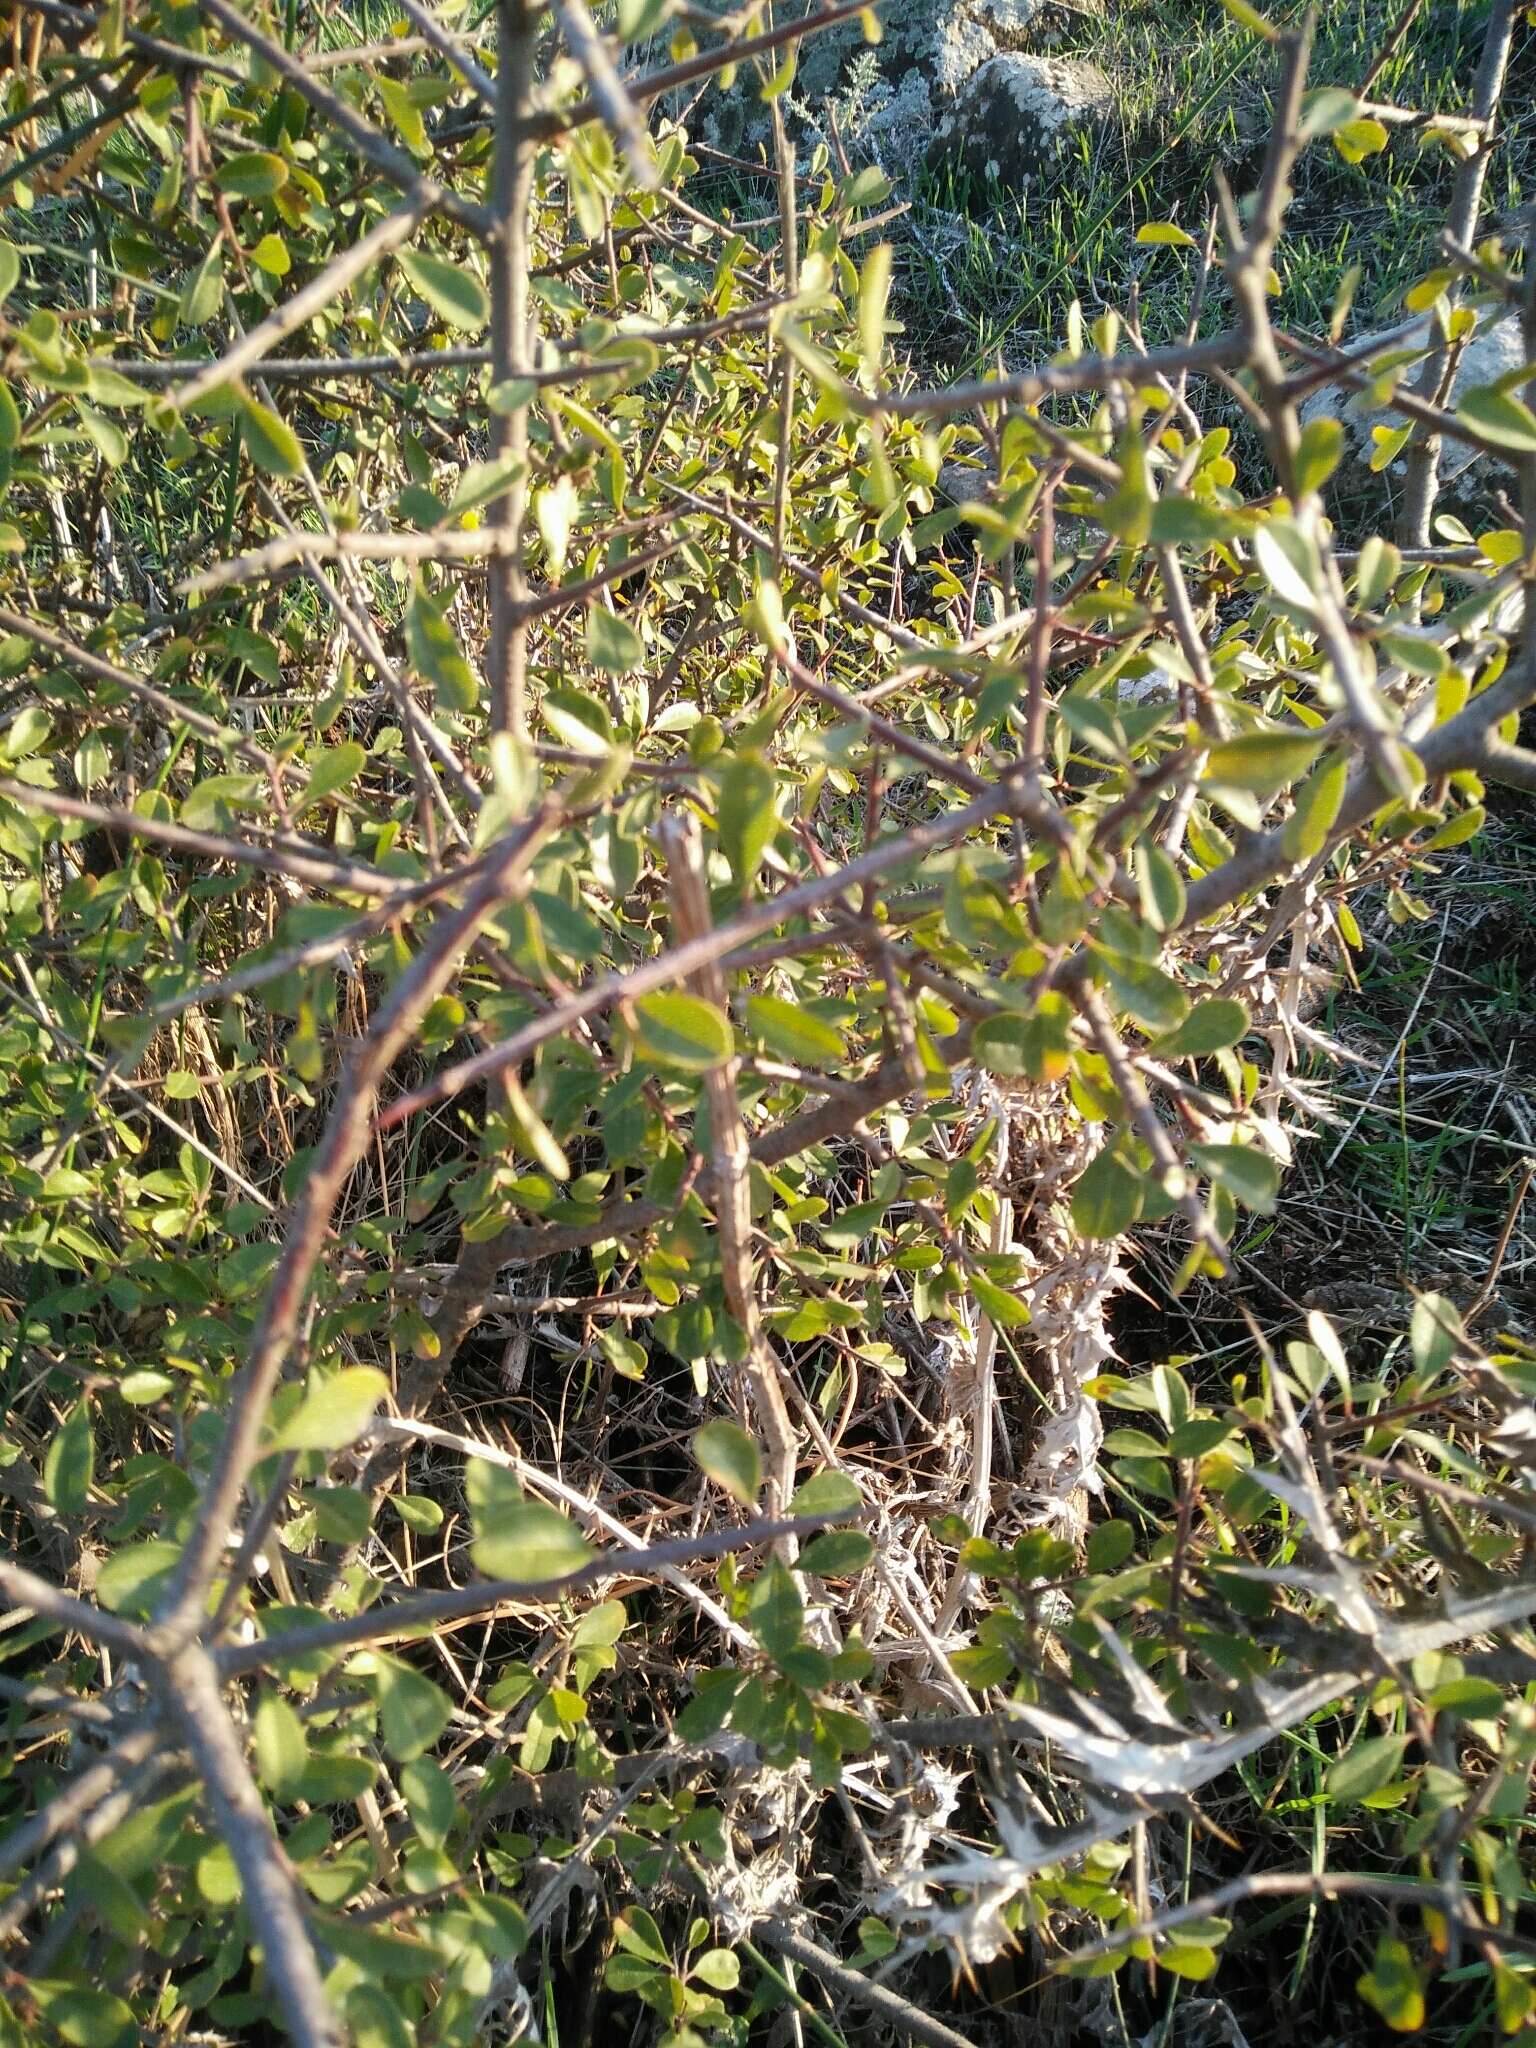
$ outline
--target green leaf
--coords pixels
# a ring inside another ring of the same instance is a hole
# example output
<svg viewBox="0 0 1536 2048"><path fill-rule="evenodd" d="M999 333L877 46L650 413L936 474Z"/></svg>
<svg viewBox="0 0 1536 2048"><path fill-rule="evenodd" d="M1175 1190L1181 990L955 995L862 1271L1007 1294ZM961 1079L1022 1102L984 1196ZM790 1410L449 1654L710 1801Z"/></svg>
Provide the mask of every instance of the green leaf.
<svg viewBox="0 0 1536 2048"><path fill-rule="evenodd" d="M289 1702L276 1692L264 1691L255 1710L253 1732L257 1776L278 1805L291 1804L298 1792L309 1757L309 1748L303 1722Z"/></svg>
<svg viewBox="0 0 1536 2048"><path fill-rule="evenodd" d="M1308 615L1315 611L1318 591L1322 585L1322 573L1315 543L1295 522L1275 516L1253 533L1254 554L1262 573L1277 599Z"/></svg>
<svg viewBox="0 0 1536 2048"><path fill-rule="evenodd" d="M853 1513L862 1506L862 1497L855 1482L846 1474L828 1469L818 1473L798 1488L790 1501L788 1512L796 1517Z"/></svg>
<svg viewBox="0 0 1536 2048"><path fill-rule="evenodd" d="M1245 1206L1265 1215L1273 1214L1280 1183L1279 1169L1274 1160L1253 1146L1226 1144L1190 1144L1189 1155L1213 1181Z"/></svg>
<svg viewBox="0 0 1536 2048"><path fill-rule="evenodd" d="M1300 132L1306 140L1332 134L1337 128L1356 117L1359 109L1359 100L1346 89L1334 86L1324 86L1308 92L1303 99Z"/></svg>
<svg viewBox="0 0 1536 2048"><path fill-rule="evenodd" d="M472 272L441 257L416 250L403 249L396 252L396 263L416 291L448 325L470 333L484 328L490 317L490 302L485 288Z"/></svg>
<svg viewBox="0 0 1536 2048"><path fill-rule="evenodd" d="M1371 426L1373 451L1368 464L1371 473L1379 473L1390 465L1406 445L1412 435L1413 427L1411 423L1399 428L1392 428L1379 424Z"/></svg>
<svg viewBox="0 0 1536 2048"><path fill-rule="evenodd" d="M366 751L358 742L348 741L335 747L322 749L312 756L309 779L294 808L301 812L346 788L362 773L367 761Z"/></svg>
<svg viewBox="0 0 1536 2048"><path fill-rule="evenodd" d="M760 88L759 97L766 103L771 102L787 91L793 82L797 66L797 52L792 44L782 55L772 75Z"/></svg>
<svg viewBox="0 0 1536 2048"><path fill-rule="evenodd" d="M1247 0L1220 0L1224 9L1233 19L1270 42L1278 42L1281 33Z"/></svg>
<svg viewBox="0 0 1536 2048"><path fill-rule="evenodd" d="M199 328L212 320L222 307L224 295L224 284L222 272L222 243L214 240L196 270L185 281L177 303L177 315L180 325Z"/></svg>
<svg viewBox="0 0 1536 2048"><path fill-rule="evenodd" d="M1176 865L1160 847L1148 839L1137 848L1135 859L1136 878L1143 911L1149 925L1158 932L1174 931L1183 921L1186 902L1185 885Z"/></svg>
<svg viewBox="0 0 1536 2048"><path fill-rule="evenodd" d="M590 1564L596 1554L577 1526L555 1507L526 1499L512 1473L483 1459L471 1459L466 1472L466 1492L474 1534L470 1553L477 1569L488 1577L513 1579L533 1584L562 1579Z"/></svg>
<svg viewBox="0 0 1536 2048"><path fill-rule="evenodd" d="M82 1397L53 1436L46 1454L43 1467L44 1488L50 1505L63 1517L78 1517L87 1511L95 1466L95 1449L89 1403Z"/></svg>
<svg viewBox="0 0 1536 2048"><path fill-rule="evenodd" d="M1197 1982L1206 1980L1214 1974L1218 1966L1218 1957L1214 1950L1203 1945L1175 1942L1169 1943L1158 1951L1157 1959L1159 1966L1175 1977Z"/></svg>
<svg viewBox="0 0 1536 2048"><path fill-rule="evenodd" d="M640 998L636 1004L639 1049L649 1058L689 1072L707 1072L721 1066L734 1055L734 1038L729 1020L709 1001L678 991L666 991Z"/></svg>
<svg viewBox="0 0 1536 2048"><path fill-rule="evenodd" d="M893 258L891 245L881 242L871 249L863 265L859 281L857 319L861 357L867 377L874 383L880 375L885 343L886 324ZM845 184L844 197L847 204L847 191L872 172L886 190L890 189L888 183L875 166L868 166Z"/></svg>
<svg viewBox="0 0 1536 2048"><path fill-rule="evenodd" d="M195 1865L195 1880L198 1893L205 1904L216 1909L232 1906L241 1898L243 1887L239 1870L227 1845L221 1842L202 1854Z"/></svg>
<svg viewBox="0 0 1536 2048"><path fill-rule="evenodd" d="M1508 567L1521 560L1525 552L1525 538L1517 528L1492 529L1477 536L1477 548L1484 558L1498 568Z"/></svg>
<svg viewBox="0 0 1536 2048"><path fill-rule="evenodd" d="M802 1596L791 1574L777 1559L758 1576L750 1591L747 1610L747 1623L754 1637L768 1656L776 1658L792 1651L800 1641L804 1618Z"/></svg>
<svg viewBox="0 0 1536 2048"><path fill-rule="evenodd" d="M1177 1426L1170 1435L1168 1446L1170 1453L1181 1458L1201 1458L1232 1435L1232 1425L1217 1418L1189 1420Z"/></svg>
<svg viewBox="0 0 1536 2048"><path fill-rule="evenodd" d="M386 110L391 125L413 151L423 154L429 146L422 110L408 82L395 79L383 74L374 74L372 81Z"/></svg>
<svg viewBox="0 0 1536 2048"><path fill-rule="evenodd" d="M416 2036L404 2017L399 2002L380 1984L356 1982L343 1994L350 2048L415 2048Z"/></svg>
<svg viewBox="0 0 1536 2048"><path fill-rule="evenodd" d="M1394 588L1403 570L1403 559L1399 550L1381 535L1371 535L1362 543L1356 570L1357 599L1362 607L1371 608L1380 603Z"/></svg>
<svg viewBox="0 0 1536 2048"><path fill-rule="evenodd" d="M430 1847L441 1847L455 1823L458 1812L458 1799L449 1773L431 1757L422 1756L406 1762L400 1773L400 1787L419 1837Z"/></svg>
<svg viewBox="0 0 1536 2048"><path fill-rule="evenodd" d="M1283 849L1292 862L1310 861L1323 851L1340 812L1347 787L1349 768L1348 758L1342 751L1325 755L1295 791L1292 811L1283 828Z"/></svg>
<svg viewBox="0 0 1536 2048"><path fill-rule="evenodd" d="M758 1445L743 1429L727 1420L711 1420L698 1429L693 1436L693 1456L705 1474L745 1506L752 1506L756 1500L762 1483L762 1463Z"/></svg>
<svg viewBox="0 0 1536 2048"><path fill-rule="evenodd" d="M1296 462L1296 479L1298 491L1305 494L1319 491L1336 470L1345 452L1346 438L1345 430L1340 420L1324 415L1309 421L1300 434Z"/></svg>
<svg viewBox="0 0 1536 2048"><path fill-rule="evenodd" d="M1123 1161L1112 1146L1105 1146L1083 1172L1072 1191L1071 1206L1072 1223L1080 1234L1093 1238L1112 1238L1120 1236L1134 1224L1140 1214L1143 1200L1143 1178Z"/></svg>
<svg viewBox="0 0 1536 2048"><path fill-rule="evenodd" d="M1524 454L1536 453L1536 413L1520 400L1493 385L1467 391L1457 399L1456 416L1485 439L1500 447Z"/></svg>
<svg viewBox="0 0 1536 2048"><path fill-rule="evenodd" d="M795 1569L801 1572L822 1577L846 1577L854 1575L868 1563L874 1552L873 1542L862 1530L836 1529L822 1532L811 1540L796 1562Z"/></svg>
<svg viewBox="0 0 1536 2048"><path fill-rule="evenodd" d="M7 299L19 280L21 272L20 256L14 245L7 240L0 239L0 303Z"/></svg>
<svg viewBox="0 0 1536 2048"><path fill-rule="evenodd" d="M1463 1719L1496 1719L1507 1706L1513 1704L1512 1698L1495 1681L1473 1676L1462 1676L1434 1686L1425 1703L1432 1713L1452 1713Z"/></svg>
<svg viewBox="0 0 1536 2048"><path fill-rule="evenodd" d="M414 590L406 612L406 644L412 666L436 685L441 702L453 711L474 712L479 702L479 686L443 609L419 583Z"/></svg>
<svg viewBox="0 0 1536 2048"><path fill-rule="evenodd" d="M980 1272L974 1271L968 1275L968 1285L975 1300L994 1327L1004 1329L1021 1327L1030 1321L1030 1311L1024 1302Z"/></svg>
<svg viewBox="0 0 1536 2048"><path fill-rule="evenodd" d="M1462 1325L1459 1312L1448 1298L1433 1292L1415 1298L1410 1320L1410 1348L1416 1375L1427 1381L1439 1375L1451 1361L1462 1342Z"/></svg>
<svg viewBox="0 0 1536 2048"><path fill-rule="evenodd" d="M627 1614L622 1600L611 1599L594 1606L581 1619L571 1637L572 1649L598 1649L609 1648L620 1640L627 1622Z"/></svg>
<svg viewBox="0 0 1536 2048"><path fill-rule="evenodd" d="M447 1693L403 1660L376 1653L368 1653L376 1668L373 1675L379 1705L381 1734L387 1751L397 1762L404 1763L420 1757L437 1742L452 1716L452 1702Z"/></svg>
<svg viewBox="0 0 1536 2048"><path fill-rule="evenodd" d="M740 1982L741 1969L737 1955L731 1950L717 1947L708 1949L691 1964L688 1972L690 1981L702 1982L714 1990L723 1992L736 1989Z"/></svg>
<svg viewBox="0 0 1536 2048"><path fill-rule="evenodd" d="M1157 1033L1169 1033L1183 1022L1189 1010L1189 997L1177 982L1154 963L1130 959L1126 955L1103 953L1099 956L1106 981L1119 1007L1147 1029Z"/></svg>
<svg viewBox="0 0 1536 2048"><path fill-rule="evenodd" d="M759 754L747 753L730 758L720 765L717 810L719 839L737 884L744 889L751 885L777 829L775 799L778 785L774 774Z"/></svg>
<svg viewBox="0 0 1536 2048"><path fill-rule="evenodd" d="M309 1392L265 1447L265 1451L332 1451L346 1447L362 1435L390 1388L385 1374L371 1367L346 1367L325 1377L312 1376Z"/></svg>
<svg viewBox="0 0 1536 2048"><path fill-rule="evenodd" d="M128 440L121 428L103 414L80 400L75 400L76 413L90 440L108 467L116 469L126 460L128 453Z"/></svg>
<svg viewBox="0 0 1536 2048"><path fill-rule="evenodd" d="M283 477L301 474L305 465L303 449L296 433L275 411L253 400L247 400L242 410L244 446L256 465L267 473Z"/></svg>
<svg viewBox="0 0 1536 2048"><path fill-rule="evenodd" d="M618 675L628 674L640 665L644 657L644 643L633 625L598 602L587 607L585 642L588 661L603 672Z"/></svg>
<svg viewBox="0 0 1536 2048"><path fill-rule="evenodd" d="M540 702L540 715L558 742L593 759L606 757L615 743L612 722L605 706L589 693L569 687L555 687L546 691Z"/></svg>
<svg viewBox="0 0 1536 2048"><path fill-rule="evenodd" d="M366 1494L354 1486L322 1486L307 1492L305 1500L314 1516L317 1532L323 1542L344 1546L360 1544L368 1535L372 1520L369 1500Z"/></svg>
<svg viewBox="0 0 1536 2048"><path fill-rule="evenodd" d="M605 1355L617 1374L632 1381L640 1381L644 1379L649 1362L649 1355L644 1346L634 1339L615 1329L606 1328L598 1330L598 1339Z"/></svg>
<svg viewBox="0 0 1536 2048"><path fill-rule="evenodd" d="M118 1549L105 1560L98 1573L95 1590L97 1600L109 1611L141 1618L148 1615L168 1589L183 1552L180 1544L166 1539L155 1539Z"/></svg>
<svg viewBox="0 0 1536 2048"><path fill-rule="evenodd" d="M1205 1057L1237 1045L1248 1031L1251 1021L1246 1005L1234 998L1208 998L1195 1003L1188 1015L1176 1029L1156 1042L1155 1050L1160 1057Z"/></svg>
<svg viewBox="0 0 1536 2048"><path fill-rule="evenodd" d="M1142 545L1150 534L1153 510L1145 445L1138 430L1129 425L1121 435L1116 448L1116 458L1121 470L1121 482L1117 489L1098 506L1098 515L1107 530L1123 541L1133 545Z"/></svg>
<svg viewBox="0 0 1536 2048"><path fill-rule="evenodd" d="M440 1503L424 1495L406 1493L389 1495L389 1502L402 1521L417 1534L434 1534L443 1524L445 1513Z"/></svg>
<svg viewBox="0 0 1536 2048"><path fill-rule="evenodd" d="M265 234L250 252L251 260L270 277L281 278L287 275L292 266L292 258L284 239L275 233Z"/></svg>
<svg viewBox="0 0 1536 2048"><path fill-rule="evenodd" d="M1134 1548L1136 1533L1130 1522L1114 1520L1094 1526L1089 1532L1086 1541L1086 1562L1090 1572L1100 1573L1113 1571L1123 1564Z"/></svg>
<svg viewBox="0 0 1536 2048"><path fill-rule="evenodd" d="M1007 1078L1023 1077L1038 1082L1058 1081L1065 1076L1071 1059L1073 1012L1069 1001L1056 992L1046 992L1032 1017L1006 1011L984 1018L974 1029L971 1056L986 1072Z"/></svg>
<svg viewBox="0 0 1536 2048"><path fill-rule="evenodd" d="M746 1007L747 1021L753 1033L772 1051L795 1063L810 1065L841 1062L847 1058L847 1044L842 1034L826 1021L807 1010L804 1006L768 996L749 997Z"/></svg>
<svg viewBox="0 0 1536 2048"><path fill-rule="evenodd" d="M632 1906L618 1915L613 1922L613 1934L618 1946L627 1954L646 1962L670 1969L671 1959L658 1925L650 1913L642 1907Z"/></svg>
<svg viewBox="0 0 1536 2048"><path fill-rule="evenodd" d="M1215 745L1210 749L1205 774L1209 782L1243 790L1262 797L1273 796L1304 774L1318 754L1322 741L1314 735L1295 732L1253 732Z"/></svg>
<svg viewBox="0 0 1536 2048"><path fill-rule="evenodd" d="M130 2048L140 2040L138 2026L131 2008L116 1994L76 1982L56 1982L33 1979L26 1986L28 1997L36 2006L46 2026L71 2048Z"/></svg>
<svg viewBox="0 0 1536 2048"><path fill-rule="evenodd" d="M659 25L666 12L667 0L618 0L616 11L615 25L620 40L626 42L648 37Z"/></svg>

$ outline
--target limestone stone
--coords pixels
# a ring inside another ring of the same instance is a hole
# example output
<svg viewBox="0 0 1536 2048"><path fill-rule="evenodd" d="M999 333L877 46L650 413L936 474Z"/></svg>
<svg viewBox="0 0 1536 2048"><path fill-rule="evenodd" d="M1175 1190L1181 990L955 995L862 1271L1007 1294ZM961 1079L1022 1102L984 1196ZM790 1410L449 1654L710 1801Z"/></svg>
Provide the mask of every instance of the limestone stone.
<svg viewBox="0 0 1536 2048"><path fill-rule="evenodd" d="M1300 410L1304 423L1320 417L1338 417L1347 431L1347 453L1334 479L1333 489L1354 496L1374 486L1377 491L1399 488L1407 474L1406 450L1374 476L1369 466L1374 447L1373 428L1401 429L1408 421L1390 405L1376 406L1367 392L1348 393L1331 386L1304 401ZM1467 391L1493 383L1526 361L1518 312L1486 309L1471 340L1465 345L1454 375L1450 405L1452 410ZM1447 438L1443 443L1439 475L1443 497L1451 504L1468 504L1510 482L1511 468L1500 460ZM1428 317L1401 331L1396 347L1426 346L1432 337ZM1420 366L1411 362L1402 373L1405 385L1411 388Z"/></svg>
<svg viewBox="0 0 1536 2048"><path fill-rule="evenodd" d="M1017 189L1052 171L1079 134L1101 130L1113 114L1115 101L1110 79L1100 67L1088 60L1008 52L992 58L970 78L941 122L932 144L934 155L950 157L976 180Z"/></svg>
<svg viewBox="0 0 1536 2048"><path fill-rule="evenodd" d="M1048 53L1069 31L1081 32L1085 19L1097 13L1102 0L938 0L888 0L880 12L883 35L877 46L868 44L857 16L807 37L800 50L795 80L784 100L791 126L831 142L833 126L855 162L877 161L893 173L906 169L923 158L968 81L1000 53ZM744 79L728 93L710 95L695 118L702 140L733 152L754 152L767 135L769 122L752 83Z"/></svg>

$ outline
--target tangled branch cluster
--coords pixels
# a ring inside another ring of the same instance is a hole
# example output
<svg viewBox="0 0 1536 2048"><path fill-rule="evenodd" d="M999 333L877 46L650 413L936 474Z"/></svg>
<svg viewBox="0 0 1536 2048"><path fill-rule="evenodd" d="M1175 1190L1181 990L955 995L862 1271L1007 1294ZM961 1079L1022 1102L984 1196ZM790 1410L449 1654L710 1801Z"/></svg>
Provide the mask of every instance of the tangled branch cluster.
<svg viewBox="0 0 1536 2048"><path fill-rule="evenodd" d="M1377 1795L1422 1758L1397 1905L1486 1961L1506 2017L1531 2008L1494 1830L1529 1769L1527 1510L1514 1487L1532 1360L1472 1343L1448 1302L1420 1304L1404 1384L1354 1374L1326 1321L1223 1398L1174 1371L1117 1375L1109 1315L1138 1226L1169 1233L1188 1279L1222 1275L1242 1212L1271 1210L1307 1095L1308 991L1369 889L1412 911L1414 875L1479 830L1488 785L1536 786L1517 721L1536 694L1536 419L1516 388L1536 362L1536 296L1502 243L1472 244L1517 8L1496 0L1430 321L1362 346L1276 330L1270 292L1298 152L1366 119L1350 93L1307 94L1308 31L1273 36L1275 122L1257 192L1218 193L1180 332L1153 346L1135 305L1102 316L1038 370L928 389L893 354L896 256L867 236L884 181L798 155L777 114L776 208L738 221L702 208L689 97L752 70L775 109L798 38L853 6L774 23L620 1L616 42L573 0L468 20L401 0L410 34L322 50L327 10L25 5L15 7L0 421L5 500L1 1229L12 1787L0 1910L14 2038L238 2037L275 2011L298 2043L457 2041L532 2030L540 1939L597 1900L609 1993L649 2004L666 2041L741 2038L777 2003L934 2043L991 2036L923 2010L927 1957L979 1971L1019 1944L1091 1977L1134 1959L1195 1979L1213 1970L1237 1898L1381 1891L1383 1873L1247 1872L1182 1905L1148 1883L1159 1823L1276 1739L1355 1695L1389 1718L1344 1797ZM1342 551L1324 504L1344 433L1302 401L1331 386L1391 398L1408 436L1401 530ZM1506 464L1520 496L1505 525L1446 544L1433 522L1445 442ZM1513 304L1529 344L1519 379L1449 401L1467 338ZM1412 2023L1433 1969L1389 1931L1361 1987L1391 2024ZM1399 1409L1441 1445L1440 1474L1399 1463ZM624 59L667 21L676 45L659 69ZM984 487L948 504L940 477L958 462Z"/></svg>

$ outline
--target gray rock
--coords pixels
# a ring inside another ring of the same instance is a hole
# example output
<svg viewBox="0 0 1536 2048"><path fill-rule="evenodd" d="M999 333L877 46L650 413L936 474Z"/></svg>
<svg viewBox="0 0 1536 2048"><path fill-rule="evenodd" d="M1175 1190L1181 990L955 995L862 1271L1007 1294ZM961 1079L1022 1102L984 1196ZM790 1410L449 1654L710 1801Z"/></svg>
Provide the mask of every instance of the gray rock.
<svg viewBox="0 0 1536 2048"><path fill-rule="evenodd" d="M1322 417L1339 418L1347 432L1346 454L1330 488L1347 496L1400 487L1408 474L1406 449L1378 474L1370 472L1374 428L1401 429L1408 421L1390 405L1374 405L1368 392L1349 393L1331 386L1304 401L1300 409L1303 423ZM1485 308L1476 331L1463 350L1454 376L1450 405L1452 410L1467 391L1493 383L1526 362L1519 313ZM1450 504L1470 504L1489 492L1506 486L1513 473L1509 464L1448 439L1443 443L1439 476L1443 495ZM1401 331L1400 348L1425 347L1432 336L1428 316ZM1411 362L1401 372L1403 387L1411 389L1419 374L1419 362Z"/></svg>
<svg viewBox="0 0 1536 2048"><path fill-rule="evenodd" d="M857 16L811 35L801 47L795 80L783 103L790 124L802 134L832 141L833 125L854 162L874 160L896 173L921 160L963 88L990 60L1003 53L1047 51L1099 10L1102 0L888 0L881 12L883 36L879 45L867 45ZM695 117L702 140L733 152L754 151L770 128L754 81L743 78L728 94L712 93Z"/></svg>
<svg viewBox="0 0 1536 2048"><path fill-rule="evenodd" d="M994 56L968 80L934 135L933 155L953 160L978 181L1017 189L1053 170L1081 133L1101 131L1113 115L1116 100L1108 77L1097 65L1082 59L1044 57L1013 52Z"/></svg>
<svg viewBox="0 0 1536 2048"><path fill-rule="evenodd" d="M975 502L987 502L995 494L995 479L990 470L975 464L952 460L941 465L937 483L938 494L956 507Z"/></svg>

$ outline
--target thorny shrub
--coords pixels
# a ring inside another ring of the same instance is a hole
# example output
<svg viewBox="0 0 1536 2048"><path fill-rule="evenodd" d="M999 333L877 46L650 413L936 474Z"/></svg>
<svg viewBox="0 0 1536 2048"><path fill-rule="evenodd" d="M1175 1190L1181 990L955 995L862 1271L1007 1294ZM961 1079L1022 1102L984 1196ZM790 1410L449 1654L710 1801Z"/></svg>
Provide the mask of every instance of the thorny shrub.
<svg viewBox="0 0 1536 2048"><path fill-rule="evenodd" d="M792 146L738 221L695 206L691 108L732 69L776 107L806 19L627 0L601 31L580 1L404 11L370 44L335 9L16 2L4 118L0 894L4 1628L3 2040L79 2044L290 2036L303 2044L786 2037L987 2041L1147 2024L1170 1981L1244 1985L1244 1929L1283 1927L1296 1988L1320 1917L1343 1914L1357 2025L1528 2025L1529 1531L1536 1357L1469 1337L1450 1300L1421 1300L1407 1339L1353 1365L1323 1317L1224 1385L1192 1360L1118 1374L1108 1316L1138 1227L1181 1245L1186 1276L1221 1274L1235 1220L1273 1205L1298 1123L1309 994L1369 889L1412 918L1416 880L1479 829L1487 786L1536 778L1515 726L1535 690L1536 423L1522 380L1446 398L1467 335L1510 305L1536 328L1516 249L1477 240L1478 195L1518 9L1495 0L1471 118L1437 125L1306 78L1308 39L1231 0L1274 78L1275 128L1257 192L1217 196L1210 238L1144 229L1189 326L1148 347L1134 306L1072 321L1051 364L973 385L925 389L901 362L883 177ZM1275 331L1270 289L1297 152L1379 155L1402 127L1460 156L1446 257L1371 347ZM1324 508L1344 432L1299 401L1330 385L1398 397L1376 461L1406 465L1401 526L1341 551ZM1473 528L1436 515L1442 441L1500 462L1520 503Z"/></svg>

